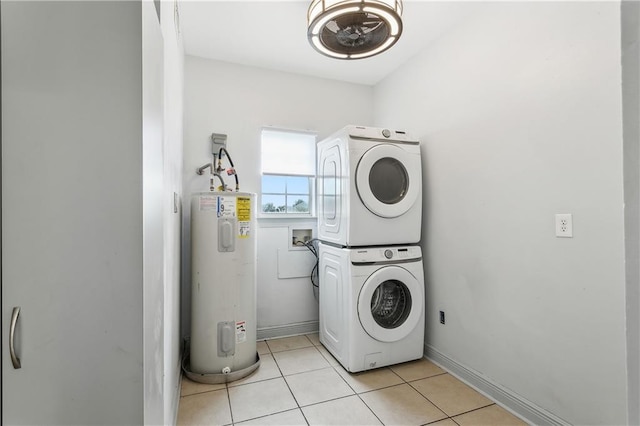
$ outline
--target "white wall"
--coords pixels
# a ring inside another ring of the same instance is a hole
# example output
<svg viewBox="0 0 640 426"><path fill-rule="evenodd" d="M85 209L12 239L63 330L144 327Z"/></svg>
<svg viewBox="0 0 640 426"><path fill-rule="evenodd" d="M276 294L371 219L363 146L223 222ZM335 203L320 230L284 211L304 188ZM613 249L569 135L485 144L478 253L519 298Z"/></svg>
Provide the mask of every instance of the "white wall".
<svg viewBox="0 0 640 426"><path fill-rule="evenodd" d="M164 209L164 238L165 242L164 261L164 413L164 424L172 424L176 422L180 388L181 339L180 334L180 280L181 212L182 182L183 122L183 84L184 56L182 38L179 27L179 14L175 11L179 6L177 1L162 1L161 5L161 23L164 42L164 193L163 201ZM177 209L174 209L174 193L176 198Z"/></svg>
<svg viewBox="0 0 640 426"><path fill-rule="evenodd" d="M318 330L318 303L313 295L313 289L309 276L316 259L309 250L303 247L292 247L289 226L298 229L311 229L315 236L317 229L315 220L299 220L285 221L278 219L262 219L259 224L258 245L258 259L257 263L259 282L257 292L257 318L259 331L258 336L265 338L284 335L298 334L302 331ZM279 279L290 276L299 278Z"/></svg>
<svg viewBox="0 0 640 426"><path fill-rule="evenodd" d="M427 348L449 357L514 394L572 424L624 424L626 420L624 226L623 220L620 7L619 3L569 2L494 3L453 29L374 88L375 124L400 128L416 133L422 139L425 195L423 245L427 286ZM574 239L554 238L554 213L573 213ZM438 323L438 310L446 311L447 325Z"/></svg>
<svg viewBox="0 0 640 426"><path fill-rule="evenodd" d="M317 131L320 138L349 123L370 125L372 121L372 87L345 83L237 65L188 56L185 60L184 182L183 217L182 332L189 336L190 322L190 254L189 201L191 193L208 189L207 176L196 176L195 169L211 161L211 143L209 138L212 132L228 134L228 150L235 164L243 191L260 192L260 131L263 126L271 125L285 128ZM259 221L258 238L258 328L281 327L318 320L317 306L308 278L278 279L273 268L278 248L287 245L289 220L274 225L271 221Z"/></svg>
<svg viewBox="0 0 640 426"><path fill-rule="evenodd" d="M143 213L142 222L143 252L143 290L144 418L145 424L162 424L164 413L164 289L164 258L165 242L163 232L165 216L163 202L164 180L163 175L164 163L163 140L163 61L163 43L159 20L153 2L142 2L142 77L142 112L143 116L142 137L142 173L143 189L142 193Z"/></svg>
<svg viewBox="0 0 640 426"><path fill-rule="evenodd" d="M627 342L628 394L629 424L640 424L640 225L640 62L640 2L623 2L621 6L622 44L622 86L623 108L624 163L625 225L625 243L627 318Z"/></svg>

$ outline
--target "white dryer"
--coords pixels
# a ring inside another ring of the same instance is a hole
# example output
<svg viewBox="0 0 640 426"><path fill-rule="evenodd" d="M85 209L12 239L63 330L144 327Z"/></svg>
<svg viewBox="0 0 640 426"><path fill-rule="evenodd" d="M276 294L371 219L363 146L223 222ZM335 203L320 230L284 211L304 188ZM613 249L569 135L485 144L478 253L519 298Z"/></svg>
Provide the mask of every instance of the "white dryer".
<svg viewBox="0 0 640 426"><path fill-rule="evenodd" d="M318 172L317 187L318 239L342 246L367 246L418 243L421 235L422 195L422 172L419 140L403 132L371 127L347 126L317 144Z"/></svg>
<svg viewBox="0 0 640 426"><path fill-rule="evenodd" d="M400 246L365 248L342 248L321 243L319 247L320 341L349 372L356 372L418 359L423 357L425 319L424 280L421 250L420 246Z"/></svg>

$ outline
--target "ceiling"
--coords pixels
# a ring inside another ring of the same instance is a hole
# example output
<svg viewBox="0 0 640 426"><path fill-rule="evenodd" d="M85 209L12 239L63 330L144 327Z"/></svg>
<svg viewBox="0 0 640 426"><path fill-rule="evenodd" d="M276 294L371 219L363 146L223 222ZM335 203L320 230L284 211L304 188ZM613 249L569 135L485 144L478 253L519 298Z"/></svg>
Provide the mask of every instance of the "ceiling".
<svg viewBox="0 0 640 426"><path fill-rule="evenodd" d="M306 33L306 13L311 0L249 1L244 0L226 1L188 1L180 1L180 26L183 37L186 54L245 65L299 74L369 85L374 85L410 58L419 52L453 25L483 5L479 2L435 1L404 0L403 33L400 39L390 50L370 58L348 61L329 58L317 53L308 43Z"/></svg>

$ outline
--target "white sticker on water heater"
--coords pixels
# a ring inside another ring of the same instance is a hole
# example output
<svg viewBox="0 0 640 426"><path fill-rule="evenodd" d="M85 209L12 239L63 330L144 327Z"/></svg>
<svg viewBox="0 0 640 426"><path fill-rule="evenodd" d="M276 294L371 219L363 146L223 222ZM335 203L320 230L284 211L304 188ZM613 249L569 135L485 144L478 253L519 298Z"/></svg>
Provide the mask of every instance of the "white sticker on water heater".
<svg viewBox="0 0 640 426"><path fill-rule="evenodd" d="M236 344L242 343L246 342L247 339L246 334L246 322L244 321L239 321L237 322L236 323Z"/></svg>
<svg viewBox="0 0 640 426"><path fill-rule="evenodd" d="M217 216L219 217L232 218L236 216L236 208L235 197L231 197L217 196Z"/></svg>
<svg viewBox="0 0 640 426"><path fill-rule="evenodd" d="M199 210L202 211L216 211L217 201L215 196L206 195L204 196L200 196L199 199Z"/></svg>
<svg viewBox="0 0 640 426"><path fill-rule="evenodd" d="M244 222L240 221L242 222L238 222L238 238L242 238L242 239L251 237L250 236L250 231L251 225L250 227L250 222Z"/></svg>

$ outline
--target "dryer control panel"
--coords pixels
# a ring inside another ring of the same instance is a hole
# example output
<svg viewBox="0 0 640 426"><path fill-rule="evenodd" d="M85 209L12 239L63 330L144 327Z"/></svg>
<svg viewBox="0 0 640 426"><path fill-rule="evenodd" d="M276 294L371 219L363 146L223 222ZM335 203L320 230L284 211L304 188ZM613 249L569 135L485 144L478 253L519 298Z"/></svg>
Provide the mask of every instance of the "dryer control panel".
<svg viewBox="0 0 640 426"><path fill-rule="evenodd" d="M408 143L413 144L418 144L419 140L413 136L404 131L381 128L362 126L357 126L353 125L347 127L349 135L353 138L364 139L379 141L384 140L384 141Z"/></svg>
<svg viewBox="0 0 640 426"><path fill-rule="evenodd" d="M352 249L350 254L351 256L351 261L353 264L374 263L382 262L387 263L389 262L408 261L421 259L421 248L418 246L400 246L396 247L377 247L358 249Z"/></svg>

